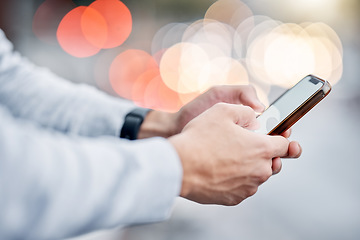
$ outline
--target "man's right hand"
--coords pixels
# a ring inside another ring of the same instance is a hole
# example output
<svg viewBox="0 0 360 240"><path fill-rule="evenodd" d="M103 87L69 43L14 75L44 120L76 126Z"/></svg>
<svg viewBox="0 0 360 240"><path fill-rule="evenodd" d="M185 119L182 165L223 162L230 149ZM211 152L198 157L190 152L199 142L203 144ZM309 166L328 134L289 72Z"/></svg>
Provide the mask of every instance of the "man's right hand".
<svg viewBox="0 0 360 240"><path fill-rule="evenodd" d="M256 133L249 131L258 128L255 111L249 107L222 103L218 103L188 123L180 134L168 138L177 151L181 160L183 168L183 174L182 187L180 195L188 199L200 203L209 204L235 205L256 193L258 187L272 175L279 172L281 168L281 162L280 157L299 157L301 153L301 148L298 143L289 141L281 136L269 136Z"/></svg>

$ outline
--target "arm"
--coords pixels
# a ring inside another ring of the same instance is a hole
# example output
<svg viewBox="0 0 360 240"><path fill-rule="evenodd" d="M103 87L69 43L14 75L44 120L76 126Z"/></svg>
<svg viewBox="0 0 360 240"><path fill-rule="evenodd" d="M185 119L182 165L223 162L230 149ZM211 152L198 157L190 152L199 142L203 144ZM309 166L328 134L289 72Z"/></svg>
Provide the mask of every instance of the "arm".
<svg viewBox="0 0 360 240"><path fill-rule="evenodd" d="M60 239L103 228L162 220L168 216L175 197L179 196L182 172L181 165L175 150L167 140L160 138L154 138L146 140L133 141L121 140L116 137L88 138L64 135L58 132L45 131L37 126L13 117L6 109L0 107L0 239Z"/></svg>
<svg viewBox="0 0 360 240"><path fill-rule="evenodd" d="M132 103L109 96L87 85L74 84L62 79L45 69L37 67L32 64L13 51L12 44L5 38L4 34L0 29L0 104L6 106L11 112L16 117L30 120L38 123L45 127L72 134L87 136L94 136L107 135L118 136L124 119L124 115L134 107Z"/></svg>
<svg viewBox="0 0 360 240"><path fill-rule="evenodd" d="M0 116L2 120L0 127L0 213L0 238L10 238L51 239L71 236L102 228L161 220L167 216L174 198L181 192L181 196L197 202L230 205L235 205L256 192L257 187L273 174L279 172L281 166L279 157L299 157L301 150L296 142L291 142L280 136L269 136L257 134L246 129L256 128L255 113L248 107L224 104L217 104L188 123L181 133L166 140L162 138L134 141L127 141L112 137L94 138L84 138L46 131L13 118L6 110L0 108Z"/></svg>
<svg viewBox="0 0 360 240"><path fill-rule="evenodd" d="M0 29L0 103L8 107L14 116L29 119L39 123L43 126L56 129L64 132L88 136L111 135L119 135L125 115L135 106L127 101L113 98L89 86L73 84L58 77L46 70L34 66L17 54L13 52L11 43L6 38ZM264 109L258 100L254 89L249 86L223 86L212 88L185 106L176 114L157 111L150 112L141 127L138 138L146 138L156 136L168 137L181 132L182 128L192 119L218 102L247 105L260 112Z"/></svg>

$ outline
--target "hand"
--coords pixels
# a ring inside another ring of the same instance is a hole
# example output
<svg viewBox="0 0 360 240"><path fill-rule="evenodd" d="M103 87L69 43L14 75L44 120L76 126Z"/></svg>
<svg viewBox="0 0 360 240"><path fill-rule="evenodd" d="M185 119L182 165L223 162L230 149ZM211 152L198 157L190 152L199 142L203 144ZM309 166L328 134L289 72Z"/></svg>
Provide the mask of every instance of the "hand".
<svg viewBox="0 0 360 240"><path fill-rule="evenodd" d="M266 181L272 174L280 171L281 165L280 157L298 157L301 153L301 147L295 142L290 142L282 136L271 136L255 133L249 130L258 128L258 124L254 110L245 106L220 103L212 107L188 123L180 134L170 137L169 141L173 144L179 155L183 168L183 175L181 196L200 203L231 205L236 205L255 193L260 185Z"/></svg>
<svg viewBox="0 0 360 240"><path fill-rule="evenodd" d="M180 133L185 125L194 118L217 103L221 102L235 104L241 104L252 108L258 112L262 112L264 109L264 105L258 100L255 89L250 85L241 85L239 86L219 86L213 87L184 106L176 113L169 113L158 111L153 111L148 114L141 127L138 138L142 138L158 136L168 137Z"/></svg>
<svg viewBox="0 0 360 240"><path fill-rule="evenodd" d="M254 87L250 85L241 85L237 86L217 86L213 87L206 92L187 104L176 113L175 122L177 122L175 133L179 133L188 122L197 116L217 103L222 103L239 104L251 107L253 109L258 112L262 112L264 110L264 106L257 97L256 91Z"/></svg>

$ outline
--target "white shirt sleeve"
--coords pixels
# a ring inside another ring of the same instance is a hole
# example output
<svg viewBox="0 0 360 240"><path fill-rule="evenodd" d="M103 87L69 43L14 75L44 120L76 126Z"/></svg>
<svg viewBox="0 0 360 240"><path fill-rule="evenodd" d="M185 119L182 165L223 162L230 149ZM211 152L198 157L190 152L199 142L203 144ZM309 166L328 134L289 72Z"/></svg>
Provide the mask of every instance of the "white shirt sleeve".
<svg viewBox="0 0 360 240"><path fill-rule="evenodd" d="M44 127L51 128L69 134L87 136L95 136L106 135L119 136L125 115L135 106L129 101L123 99L112 97L102 92L91 86L83 84L74 84L59 77L46 69L35 66L17 53L13 51L13 46L6 38L3 32L0 29L0 104L8 108L14 117L22 118L39 123Z"/></svg>
<svg viewBox="0 0 360 240"><path fill-rule="evenodd" d="M0 239L61 239L104 228L163 220L168 216L174 200L180 193L182 174L181 163L172 145L165 138L157 138L133 141L123 140L118 137L125 115L135 106L130 102L111 97L89 86L73 84L60 78L49 71L35 66L13 51L12 45L6 38L0 29L0 217Z"/></svg>
<svg viewBox="0 0 360 240"><path fill-rule="evenodd" d="M155 138L144 140L130 141L108 136L96 138L87 138L75 135L66 135L57 131L47 130L28 121L13 117L7 109L0 106L0 239L60 239L73 236L95 230L117 226L157 221L165 219L169 214L174 200L179 194L181 185L182 171L181 165L176 152L168 141L162 138Z"/></svg>

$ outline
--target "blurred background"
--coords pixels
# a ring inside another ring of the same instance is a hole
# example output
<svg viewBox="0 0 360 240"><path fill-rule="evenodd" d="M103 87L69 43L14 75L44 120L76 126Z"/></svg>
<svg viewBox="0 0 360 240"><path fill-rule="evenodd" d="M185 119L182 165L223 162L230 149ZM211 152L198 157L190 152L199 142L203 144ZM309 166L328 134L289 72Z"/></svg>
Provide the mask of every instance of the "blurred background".
<svg viewBox="0 0 360 240"><path fill-rule="evenodd" d="M110 41L111 27L103 31L107 18L88 10L86 6L97 5L92 0L39 0L27 1L13 0L0 2L0 26L19 52L37 64L48 68L70 81L90 84L114 96L128 98L143 106L165 110L174 111L212 85L223 84L254 84L263 102L267 104L306 74L312 73L329 80L334 86L329 96L293 127L292 139L299 141L303 148L303 154L299 160L283 160L283 171L260 187L257 194L235 207L204 206L178 198L171 217L167 222L137 226L94 233L76 239L124 239L128 240L225 239L284 239L288 240L313 239L360 239L360 158L356 150L359 146L360 91L360 2L356 0L271 0L236 1L184 0L123 1L124 5L114 5L124 18L118 20L123 28L121 36L114 36L114 43ZM66 39L70 35L77 31L67 25L73 15L79 22L86 20L78 17L85 12L98 28L88 27L82 22L76 25L85 29L77 39ZM92 44L86 49L82 43L84 39ZM67 43L77 41L81 44L76 46ZM97 37L103 33L108 37Z"/></svg>

